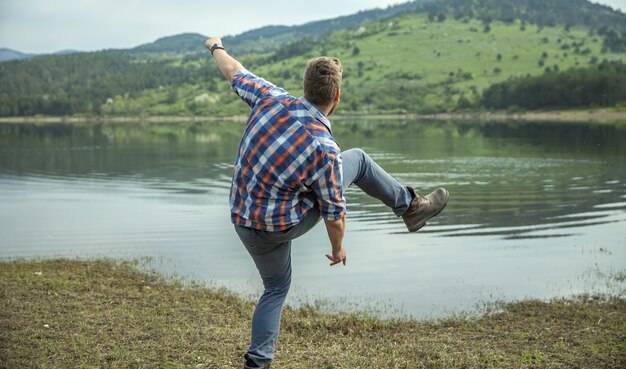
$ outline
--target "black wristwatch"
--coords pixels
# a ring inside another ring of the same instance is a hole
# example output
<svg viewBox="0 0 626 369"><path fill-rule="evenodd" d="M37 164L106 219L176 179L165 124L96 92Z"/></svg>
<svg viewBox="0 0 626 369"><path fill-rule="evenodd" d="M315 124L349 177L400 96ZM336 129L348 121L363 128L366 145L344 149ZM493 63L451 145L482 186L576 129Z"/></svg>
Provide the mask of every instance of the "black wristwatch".
<svg viewBox="0 0 626 369"><path fill-rule="evenodd" d="M225 49L221 43L216 43L212 45L209 50L210 50L211 54L213 55L213 54L216 49L220 49L225 50Z"/></svg>

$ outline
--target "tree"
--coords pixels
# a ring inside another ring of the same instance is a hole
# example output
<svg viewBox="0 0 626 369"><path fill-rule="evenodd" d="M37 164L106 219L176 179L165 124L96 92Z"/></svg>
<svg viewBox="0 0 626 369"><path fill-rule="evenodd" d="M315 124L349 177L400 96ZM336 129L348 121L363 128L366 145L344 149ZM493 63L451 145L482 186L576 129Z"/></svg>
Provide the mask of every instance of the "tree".
<svg viewBox="0 0 626 369"><path fill-rule="evenodd" d="M165 100L165 103L170 104L172 104L176 103L178 95L178 91L176 87L170 87L167 93L167 96Z"/></svg>

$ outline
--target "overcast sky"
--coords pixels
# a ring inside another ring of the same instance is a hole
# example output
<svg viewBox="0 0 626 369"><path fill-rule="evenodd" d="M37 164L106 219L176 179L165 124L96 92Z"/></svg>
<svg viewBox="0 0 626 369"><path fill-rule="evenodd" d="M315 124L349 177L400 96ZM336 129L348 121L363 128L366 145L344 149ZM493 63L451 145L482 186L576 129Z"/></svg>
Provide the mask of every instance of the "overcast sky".
<svg viewBox="0 0 626 369"><path fill-rule="evenodd" d="M69 49L87 51L111 48L129 48L164 37L186 32L193 32L205 35L235 35L242 32L267 25L294 25L351 14L364 10L405 2L401 0L344 0L270 1L240 0L234 1L184 0L0 0L0 46L31 53L41 53ZM617 9L626 11L626 0L596 0Z"/></svg>

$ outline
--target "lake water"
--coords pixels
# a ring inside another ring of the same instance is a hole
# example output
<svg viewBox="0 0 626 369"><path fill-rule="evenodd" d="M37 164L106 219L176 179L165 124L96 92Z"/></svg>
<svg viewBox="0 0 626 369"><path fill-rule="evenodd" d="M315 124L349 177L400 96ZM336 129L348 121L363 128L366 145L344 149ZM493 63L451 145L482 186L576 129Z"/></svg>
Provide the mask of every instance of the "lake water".
<svg viewBox="0 0 626 369"><path fill-rule="evenodd" d="M322 224L293 244L293 281L289 304L323 301L332 310L370 310L385 316L439 317L464 311L474 311L495 301L511 301L527 298L548 298L586 293L624 293L626 265L626 125L579 123L506 123L399 121L383 122L334 122L334 133L343 149L361 147L398 179L425 194L441 184L451 192L448 207L419 232L408 234L402 222L383 206L354 188L347 189L348 210L346 244L348 266L330 268L324 254L331 250ZM0 124L0 258L80 257L151 258L151 265L162 272L231 288L247 296L256 296L262 286L253 264L234 232L229 220L228 197L232 167L243 125L235 122L169 123Z"/></svg>

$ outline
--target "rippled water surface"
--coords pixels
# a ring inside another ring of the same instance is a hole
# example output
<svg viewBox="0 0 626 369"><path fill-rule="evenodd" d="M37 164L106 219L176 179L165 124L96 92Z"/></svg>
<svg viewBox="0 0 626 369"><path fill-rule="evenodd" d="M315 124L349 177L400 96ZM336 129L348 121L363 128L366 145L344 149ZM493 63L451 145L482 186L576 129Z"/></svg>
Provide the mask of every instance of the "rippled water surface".
<svg viewBox="0 0 626 369"><path fill-rule="evenodd" d="M396 122L335 122L333 128L342 149L361 147L396 178L424 193L443 184L452 194L447 208L420 232L410 235L390 211L355 188L348 189L347 266L329 268L324 255L330 248L322 225L293 243L294 272L290 303L325 300L336 309L372 309L384 315L406 315L429 318L472 309L497 300L510 301L528 297L541 298L603 292L623 293L626 267L626 126L622 125L573 123ZM228 196L232 166L242 130L242 123L202 123L104 124L0 124L0 258L73 257L153 258L153 264L163 272L213 282L253 296L261 290L258 274L229 223Z"/></svg>

